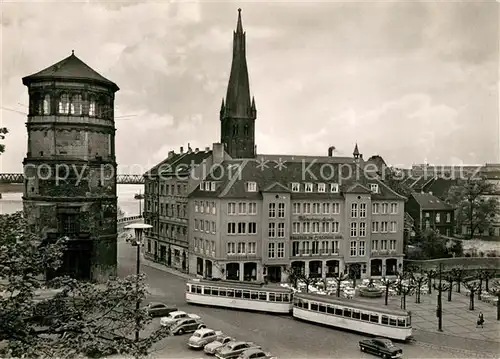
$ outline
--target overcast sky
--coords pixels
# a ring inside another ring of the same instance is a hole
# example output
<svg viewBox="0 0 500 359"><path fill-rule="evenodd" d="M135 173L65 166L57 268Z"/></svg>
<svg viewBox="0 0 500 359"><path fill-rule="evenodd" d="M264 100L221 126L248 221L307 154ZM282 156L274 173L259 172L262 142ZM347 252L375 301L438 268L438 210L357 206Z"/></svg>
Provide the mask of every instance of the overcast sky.
<svg viewBox="0 0 500 359"><path fill-rule="evenodd" d="M1 98L3 107L26 113L28 100L21 78L47 67L70 55L73 48L78 57L120 87L116 101L116 116L135 115L127 120L117 120L116 148L118 163L124 167L134 164L146 167L163 159L171 149L178 151L181 145L202 148L220 140L219 113L221 98L225 96L231 61L232 31L236 28L237 8L242 7L243 26L247 34L247 57L251 88L258 110L256 139L259 153L325 155L329 146L334 145L342 155L351 154L356 140L365 158L378 153L390 164L407 166L425 161L436 164L499 162L498 72L499 68L499 11L496 2L483 3L367 2L210 2L170 3L158 0L153 2L22 2L2 3L2 35ZM0 157L2 172L21 171L27 140L24 115L2 109L2 126L8 127L7 152Z"/></svg>

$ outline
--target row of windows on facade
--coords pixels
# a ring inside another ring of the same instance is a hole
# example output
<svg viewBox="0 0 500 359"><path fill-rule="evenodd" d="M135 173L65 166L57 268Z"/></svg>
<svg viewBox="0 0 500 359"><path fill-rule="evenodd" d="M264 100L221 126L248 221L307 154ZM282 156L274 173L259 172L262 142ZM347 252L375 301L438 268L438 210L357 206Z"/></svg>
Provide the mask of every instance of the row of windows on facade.
<svg viewBox="0 0 500 359"><path fill-rule="evenodd" d="M245 124L242 126L243 132L243 136L249 136L251 127L249 124ZM232 127L232 135L234 136L238 136L239 134L239 127L241 127L237 124L233 124ZM229 136L231 127L230 123L228 122L223 128L224 132L224 136Z"/></svg>
<svg viewBox="0 0 500 359"><path fill-rule="evenodd" d="M315 184L310 182L302 184L293 182L290 186L292 192L302 192L311 193L315 192L322 193L339 193L339 185L336 183L329 183L329 191L327 191L327 183L319 183ZM208 181L206 182L201 182L199 186L200 190L205 191L216 191L216 183ZM257 192L257 183L252 181L247 181L245 187L247 192ZM378 184L370 184L370 190L374 193L379 193L379 189Z"/></svg>
<svg viewBox="0 0 500 359"><path fill-rule="evenodd" d="M94 96L90 96L88 100L83 100L82 95L78 94L70 96L69 94L62 94L57 98L56 105L56 111L52 111L51 104L51 98L49 94L47 94L42 97L34 96L32 98L32 114L37 115L50 115L56 113L56 114L73 115L77 116L84 115L103 118L113 118L113 107L110 100L104 97L98 99Z"/></svg>
<svg viewBox="0 0 500 359"><path fill-rule="evenodd" d="M170 195L183 196L187 194L187 184L173 183L175 184L164 184L160 183L159 188L160 189L158 194L161 195L165 196ZM155 183L149 183L148 186L148 192L153 194L155 193L157 188L157 184Z"/></svg>
<svg viewBox="0 0 500 359"><path fill-rule="evenodd" d="M193 240L193 248L195 252L205 253L206 254L211 255L215 257L216 246L215 241L202 239L203 238L194 237Z"/></svg>
<svg viewBox="0 0 500 359"><path fill-rule="evenodd" d="M183 218L187 218L187 205L183 204L175 204L161 203L160 206L160 215L164 216L173 217Z"/></svg>
<svg viewBox="0 0 500 359"><path fill-rule="evenodd" d="M194 201L194 209L195 213L203 213L210 214L210 213L214 215L217 213L216 204L215 202L201 201Z"/></svg>
<svg viewBox="0 0 500 359"><path fill-rule="evenodd" d="M164 223L160 223L160 233L161 235L165 234L168 237L186 236L187 232L187 228L183 226L179 226L166 224Z"/></svg>
<svg viewBox="0 0 500 359"><path fill-rule="evenodd" d="M441 214L439 213L435 213L434 222L437 223L441 223ZM446 213L446 223L451 223L451 213ZM428 212L427 211L424 215L425 218L430 218L430 213ZM428 223L431 221L427 220L426 219L426 223ZM427 224L427 228L429 227Z"/></svg>
<svg viewBox="0 0 500 359"><path fill-rule="evenodd" d="M210 232L214 234L216 233L216 222L212 221L195 219L194 222L194 230L197 231L203 232L210 233Z"/></svg>

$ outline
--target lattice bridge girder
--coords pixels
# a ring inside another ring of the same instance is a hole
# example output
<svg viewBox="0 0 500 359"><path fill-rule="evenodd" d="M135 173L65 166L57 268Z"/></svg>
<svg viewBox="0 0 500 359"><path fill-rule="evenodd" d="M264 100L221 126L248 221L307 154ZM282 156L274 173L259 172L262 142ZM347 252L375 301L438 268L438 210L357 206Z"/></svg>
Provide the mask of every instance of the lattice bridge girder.
<svg viewBox="0 0 500 359"><path fill-rule="evenodd" d="M21 173L0 173L0 183L9 184L24 183L24 175ZM117 175L117 184L144 184L144 177L141 175Z"/></svg>

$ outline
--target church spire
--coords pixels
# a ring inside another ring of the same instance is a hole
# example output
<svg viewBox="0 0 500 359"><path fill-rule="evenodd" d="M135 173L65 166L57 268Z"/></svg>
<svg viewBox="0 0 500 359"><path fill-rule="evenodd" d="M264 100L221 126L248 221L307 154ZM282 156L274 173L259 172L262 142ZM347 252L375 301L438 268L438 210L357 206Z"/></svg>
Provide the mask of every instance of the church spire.
<svg viewBox="0 0 500 359"><path fill-rule="evenodd" d="M251 101L249 85L249 79L246 58L246 35L243 29L241 14L241 9L238 9L238 17L236 29L233 33L233 55L230 76L227 91L225 104L226 106L225 117L250 118L254 117L251 107Z"/></svg>

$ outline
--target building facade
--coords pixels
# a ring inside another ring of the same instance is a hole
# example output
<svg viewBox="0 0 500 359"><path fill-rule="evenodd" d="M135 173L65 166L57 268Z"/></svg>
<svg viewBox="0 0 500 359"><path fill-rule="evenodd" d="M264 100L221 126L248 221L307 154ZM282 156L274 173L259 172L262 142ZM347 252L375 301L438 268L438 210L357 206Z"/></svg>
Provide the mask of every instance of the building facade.
<svg viewBox="0 0 500 359"><path fill-rule="evenodd" d="M340 272L352 271L358 277L373 277L396 274L403 266L404 198L378 180L363 173L361 162L335 157L320 157L308 163L290 157L281 157L282 169L274 162L264 169L260 160L233 160L223 162L222 166L228 174L221 179L208 176L205 181L209 186L201 185L189 195L190 272L207 277L248 281L265 279L277 282L285 281L289 268L296 268L309 277L328 277ZM328 168L334 173L342 173L337 177L324 179L324 168ZM302 171L305 165L308 173ZM275 161L272 155L269 161Z"/></svg>
<svg viewBox="0 0 500 359"><path fill-rule="evenodd" d="M32 230L50 241L65 236L69 239L63 259L63 264L57 274L68 274L79 279L103 280L116 275L117 255L117 209L114 104L115 92L119 90L116 84L104 78L73 54L54 65L35 74L23 78L23 84L29 88L29 112L27 124L28 136L28 151L23 163L25 178L23 198L24 213Z"/></svg>
<svg viewBox="0 0 500 359"><path fill-rule="evenodd" d="M180 271L188 272L189 251L188 230L188 195L216 165L228 157L221 144L215 143L212 149L207 147L201 152L197 147L193 150L188 145L187 152L182 146L179 153L171 151L166 159L145 174L144 215L144 222L153 226L145 232L145 257L149 259Z"/></svg>
<svg viewBox="0 0 500 359"><path fill-rule="evenodd" d="M412 193L409 198L405 206L405 209L414 220L414 224L417 231L422 231L426 229L433 229L446 236L452 236L454 233L454 208L450 205L429 193Z"/></svg>

